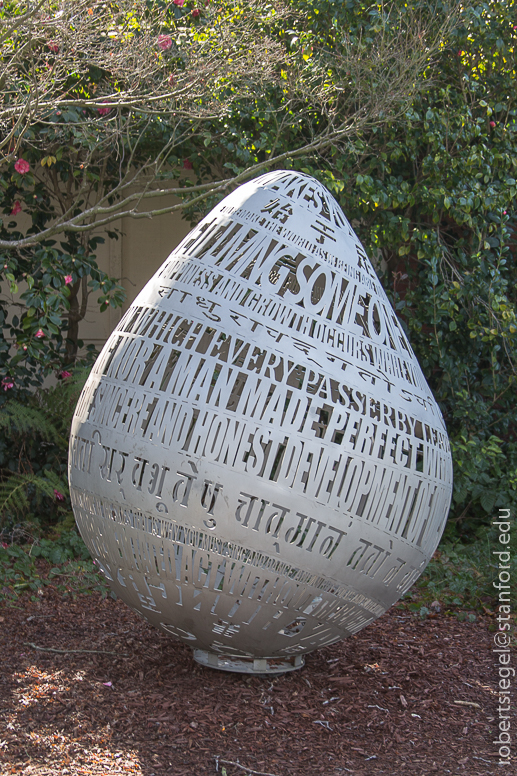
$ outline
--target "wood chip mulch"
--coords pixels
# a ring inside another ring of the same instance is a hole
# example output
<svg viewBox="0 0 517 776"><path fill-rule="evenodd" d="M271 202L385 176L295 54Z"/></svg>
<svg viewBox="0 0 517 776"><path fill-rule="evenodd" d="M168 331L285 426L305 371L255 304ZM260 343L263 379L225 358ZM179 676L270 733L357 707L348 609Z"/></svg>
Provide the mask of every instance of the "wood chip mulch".
<svg viewBox="0 0 517 776"><path fill-rule="evenodd" d="M497 679L489 617L463 623L442 614L423 620L403 609L394 608L356 636L308 655L305 669L273 678L224 673L196 665L189 648L154 629L119 601L94 595L65 598L49 585L40 601L18 600L15 607L0 610L0 773L30 776L225 776L265 773L275 776L323 776L395 774L487 776L502 772L493 739L497 737L496 698Z"/></svg>

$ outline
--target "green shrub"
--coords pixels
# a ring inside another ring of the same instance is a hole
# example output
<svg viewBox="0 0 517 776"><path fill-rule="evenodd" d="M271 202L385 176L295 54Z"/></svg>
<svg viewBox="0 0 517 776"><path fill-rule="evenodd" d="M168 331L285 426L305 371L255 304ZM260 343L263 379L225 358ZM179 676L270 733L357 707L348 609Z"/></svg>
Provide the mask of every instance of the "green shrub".
<svg viewBox="0 0 517 776"><path fill-rule="evenodd" d="M31 522L33 532L38 525L43 531L71 514L67 477L68 440L71 421L80 392L88 374L88 370L77 370L52 388L40 389L35 393L23 395L16 400L6 400L0 412L0 532L7 535L23 523Z"/></svg>
<svg viewBox="0 0 517 776"><path fill-rule="evenodd" d="M450 529L423 575L412 590L407 595L409 600L415 598L415 603L409 605L416 611L420 611L423 604L427 607L436 600L442 609L455 611L467 609L481 610L490 609L497 604L498 592L492 584L497 581L499 571L497 557L492 552L503 549L498 540L498 530L492 528L478 530L478 539L467 544L458 540ZM517 580L517 530L514 529L510 543L503 548L510 551L511 557L509 573L512 580Z"/></svg>
<svg viewBox="0 0 517 776"><path fill-rule="evenodd" d="M2 542L0 548L0 601L15 605L18 597L24 593L30 593L33 597L41 594L45 587L52 583L59 592L65 595L74 595L96 591L105 597L108 591L106 583L95 567L84 543L76 531L68 529L62 532L52 539L34 539L28 543L21 544ZM23 534L19 531L15 538L20 539Z"/></svg>

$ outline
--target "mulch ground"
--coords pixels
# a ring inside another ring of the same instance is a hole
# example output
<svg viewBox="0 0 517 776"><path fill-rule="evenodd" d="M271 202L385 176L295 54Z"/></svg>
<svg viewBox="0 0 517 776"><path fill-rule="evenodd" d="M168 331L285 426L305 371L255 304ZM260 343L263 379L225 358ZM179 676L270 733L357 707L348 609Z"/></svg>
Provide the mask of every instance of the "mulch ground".
<svg viewBox="0 0 517 776"><path fill-rule="evenodd" d="M0 613L0 773L45 776L205 776L267 773L276 776L324 776L393 774L489 776L512 770L497 766L496 671L489 617L461 623L454 617L441 614L422 620L405 610L394 608L354 637L308 655L305 669L273 678L231 674L197 666L188 647L156 631L121 602L92 595L68 599L49 586L39 601L17 600L17 608L5 607Z"/></svg>

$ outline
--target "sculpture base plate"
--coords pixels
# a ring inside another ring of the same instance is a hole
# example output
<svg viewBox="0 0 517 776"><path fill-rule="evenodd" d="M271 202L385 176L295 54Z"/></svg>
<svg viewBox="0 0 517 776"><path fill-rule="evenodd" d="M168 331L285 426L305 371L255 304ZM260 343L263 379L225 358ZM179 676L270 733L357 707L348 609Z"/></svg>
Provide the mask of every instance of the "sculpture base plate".
<svg viewBox="0 0 517 776"><path fill-rule="evenodd" d="M203 666L225 671L258 675L268 675L281 674L290 671L296 670L303 667L305 663L304 655L288 656L277 658L258 658L228 655L211 652L199 649L193 649L194 660Z"/></svg>

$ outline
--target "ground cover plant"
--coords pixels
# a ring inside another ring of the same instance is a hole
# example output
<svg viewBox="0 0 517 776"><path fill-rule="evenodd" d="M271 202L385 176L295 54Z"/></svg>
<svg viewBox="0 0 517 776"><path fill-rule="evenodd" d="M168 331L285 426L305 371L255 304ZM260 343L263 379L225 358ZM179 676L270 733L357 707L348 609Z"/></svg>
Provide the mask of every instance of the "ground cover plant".
<svg viewBox="0 0 517 776"><path fill-rule="evenodd" d="M37 539L29 534L25 527L25 544L8 543L9 536L4 533L0 549L0 600L6 606L16 606L20 595L29 592L34 600L43 593L46 586L53 584L55 590L64 595L73 595L98 591L105 597L107 593L107 585L92 562L88 551L76 531L65 531L56 539ZM18 528L15 535L19 540L23 529Z"/></svg>

